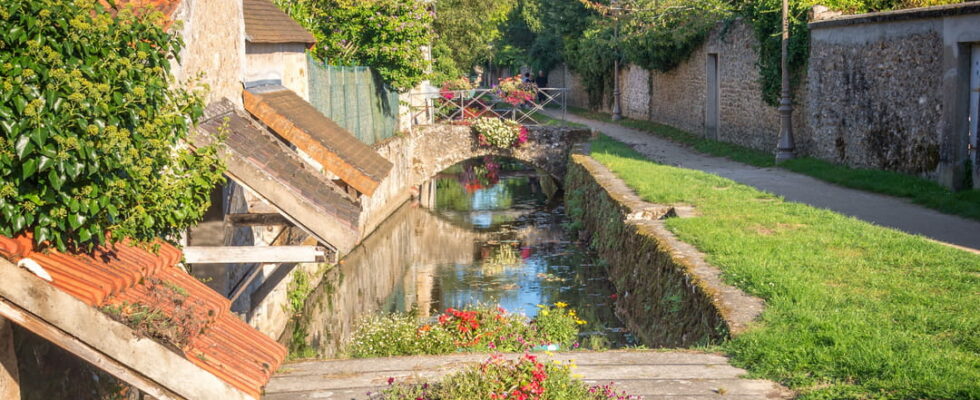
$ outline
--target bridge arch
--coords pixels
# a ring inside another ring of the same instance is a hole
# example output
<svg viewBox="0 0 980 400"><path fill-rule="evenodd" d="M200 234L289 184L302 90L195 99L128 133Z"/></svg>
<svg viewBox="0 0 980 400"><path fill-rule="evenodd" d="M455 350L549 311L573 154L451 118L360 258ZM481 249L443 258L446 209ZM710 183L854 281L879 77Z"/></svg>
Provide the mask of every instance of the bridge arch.
<svg viewBox="0 0 980 400"><path fill-rule="evenodd" d="M413 164L423 182L430 179L440 172L462 161L489 155L512 158L545 171L559 181L563 181L570 152L576 143L587 139L590 133L586 130L563 127L541 126L529 127L528 141L520 147L504 149L479 145L470 127L455 125L433 125L422 127L412 136L416 146L414 153L415 157Z"/></svg>

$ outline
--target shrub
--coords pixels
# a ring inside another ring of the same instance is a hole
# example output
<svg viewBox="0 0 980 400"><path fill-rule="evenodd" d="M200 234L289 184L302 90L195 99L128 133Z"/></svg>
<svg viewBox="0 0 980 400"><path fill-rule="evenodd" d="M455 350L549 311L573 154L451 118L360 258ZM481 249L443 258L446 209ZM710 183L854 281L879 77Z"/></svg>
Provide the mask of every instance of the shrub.
<svg viewBox="0 0 980 400"><path fill-rule="evenodd" d="M176 88L170 74L170 60L178 55L182 45L179 38L162 30L160 13L121 10L115 15L93 0L13 0L0 3L0 198L0 234L9 236L31 231L39 245L53 244L63 251L69 247L88 248L105 242L109 231L111 241L129 237L142 242L156 238L175 239L181 231L197 222L209 206L209 192L221 179L222 170L212 146L193 150L183 145L192 121L202 115L201 93Z"/></svg>
<svg viewBox="0 0 980 400"><path fill-rule="evenodd" d="M436 383L408 384L394 383L393 379L389 378L389 387L372 398L376 399L399 400L432 400L455 399L588 400L633 399L637 397L614 391L610 385L596 386L589 386L575 379L572 375L571 369L573 365L555 362L549 363L540 362L535 355L525 354L514 361L507 360L498 355L492 356L479 366L471 367L451 375Z"/></svg>
<svg viewBox="0 0 980 400"><path fill-rule="evenodd" d="M423 52L423 47L430 45L433 38L432 31L433 14L427 9L424 0L384 0L362 1L338 0L275 0L278 5L315 35L318 44L310 51L315 57L332 65L370 66L388 84L398 90L411 89L426 79L431 64Z"/></svg>

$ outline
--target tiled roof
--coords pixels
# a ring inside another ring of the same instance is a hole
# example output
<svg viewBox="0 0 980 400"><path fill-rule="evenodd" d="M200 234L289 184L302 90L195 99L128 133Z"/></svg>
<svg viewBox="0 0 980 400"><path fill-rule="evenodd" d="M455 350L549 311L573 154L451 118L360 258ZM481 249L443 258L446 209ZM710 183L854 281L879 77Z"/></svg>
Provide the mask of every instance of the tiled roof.
<svg viewBox="0 0 980 400"><path fill-rule="evenodd" d="M270 338L252 328L228 311L229 301L175 266L183 257L179 250L165 243L158 243L159 249L155 254L124 241L111 248L100 247L91 254L69 254L56 251L37 252L29 235L11 238L0 235L0 256L16 262L23 258L31 258L47 271L52 278L50 284L92 307L140 305L165 315L180 327L193 327L186 330L187 340L179 344L179 353L191 362L245 393L259 399L262 388L286 357L286 349ZM165 298L160 296L160 284L180 297Z"/></svg>
<svg viewBox="0 0 980 400"><path fill-rule="evenodd" d="M272 201L269 191L286 192L291 194L293 198L315 207L315 217L320 221L331 215L331 222L344 227L347 231L340 231L347 241L356 235L361 208L354 200L337 185L300 158L298 154L243 110L236 108L229 100L225 99L208 106L205 112L205 119L199 122L198 128L212 136L224 136L224 145L234 159L228 161L229 174L262 196L267 198L287 214L292 214L289 205ZM338 246L341 238L328 232L320 232L309 219L296 214L294 219L297 223L332 245ZM261 181L273 181L275 185L268 185L263 182L250 182L248 177L253 176L243 169L262 171ZM195 144L199 145L211 141L204 138L194 138Z"/></svg>
<svg viewBox="0 0 980 400"><path fill-rule="evenodd" d="M288 15L283 12L269 0L244 0L243 4L246 38L251 43L297 43L312 44L316 42L312 34L305 29Z"/></svg>
<svg viewBox="0 0 980 400"><path fill-rule="evenodd" d="M315 108L295 93L279 85L269 85L247 89L244 94L245 108L252 114L279 135L297 147L323 166L327 170L361 193L371 195L380 183L390 172L392 164L373 149L359 140L352 134L321 113Z"/></svg>

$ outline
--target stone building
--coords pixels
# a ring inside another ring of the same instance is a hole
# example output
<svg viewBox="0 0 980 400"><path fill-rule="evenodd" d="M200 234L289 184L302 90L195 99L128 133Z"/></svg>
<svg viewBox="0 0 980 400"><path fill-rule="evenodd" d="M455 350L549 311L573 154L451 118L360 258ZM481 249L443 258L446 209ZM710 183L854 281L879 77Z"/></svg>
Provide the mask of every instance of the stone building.
<svg viewBox="0 0 980 400"><path fill-rule="evenodd" d="M980 4L969 3L850 16L824 12L810 23L810 57L800 86L794 89L794 125L799 156L811 156L849 166L897 171L929 178L951 188L962 188L971 172L967 167L972 164L973 186L980 187L976 147L980 75ZM738 20L717 26L691 57L669 72L648 71L631 65L620 71L622 113L625 117L656 121L711 138L764 151L774 151L779 133L779 115L776 109L762 101L758 69L758 43L750 24ZM550 81L570 88L569 104L587 108L589 100L579 79L564 67L552 72Z"/></svg>

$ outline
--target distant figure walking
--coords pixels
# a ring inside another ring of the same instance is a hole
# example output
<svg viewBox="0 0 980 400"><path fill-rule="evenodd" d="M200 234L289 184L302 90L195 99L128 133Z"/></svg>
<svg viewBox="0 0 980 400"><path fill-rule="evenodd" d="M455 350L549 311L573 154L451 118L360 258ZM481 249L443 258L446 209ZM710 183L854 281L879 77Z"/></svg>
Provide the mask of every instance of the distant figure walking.
<svg viewBox="0 0 980 400"><path fill-rule="evenodd" d="M531 83L532 81L529 72L525 72L523 76L522 82L525 83Z"/></svg>
<svg viewBox="0 0 980 400"><path fill-rule="evenodd" d="M539 89L548 87L548 78L544 71L538 70L538 75L535 80L535 83ZM545 97L544 92L539 90L537 97L539 102L540 103L545 101Z"/></svg>

